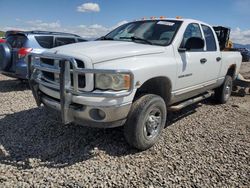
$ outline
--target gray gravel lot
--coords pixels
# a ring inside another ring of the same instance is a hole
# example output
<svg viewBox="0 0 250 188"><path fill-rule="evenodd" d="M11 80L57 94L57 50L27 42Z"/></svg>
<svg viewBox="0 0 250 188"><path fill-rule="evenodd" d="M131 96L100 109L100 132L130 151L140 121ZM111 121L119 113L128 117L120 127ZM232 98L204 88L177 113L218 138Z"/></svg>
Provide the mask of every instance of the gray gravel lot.
<svg viewBox="0 0 250 188"><path fill-rule="evenodd" d="M57 122L41 107L37 107L27 84L22 84L16 80L0 75L0 187L179 187L250 187L250 96L248 95L244 98L233 96L227 105L216 105L211 99L184 109L177 113L169 114L169 122L159 142L152 148L143 152L139 152L129 147L124 140L122 128L110 129L95 129L83 127L76 125L64 126Z"/></svg>

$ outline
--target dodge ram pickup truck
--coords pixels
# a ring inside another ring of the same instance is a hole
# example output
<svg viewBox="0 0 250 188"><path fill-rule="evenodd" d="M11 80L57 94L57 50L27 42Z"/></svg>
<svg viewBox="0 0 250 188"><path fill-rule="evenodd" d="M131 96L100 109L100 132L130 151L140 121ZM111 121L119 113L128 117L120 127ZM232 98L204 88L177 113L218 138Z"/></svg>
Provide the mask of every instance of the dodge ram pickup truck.
<svg viewBox="0 0 250 188"><path fill-rule="evenodd" d="M130 145L140 150L148 149L156 143L165 125L167 118L167 111L176 111L188 105L212 96L220 103L226 103L231 95L232 83L239 72L242 57L239 52L224 51L220 50L218 38L213 28L209 25L200 21L188 19L155 19L135 21L125 24L117 28L98 40L85 43L77 43L51 49L41 54L33 54L29 55L28 72L29 82L34 96L38 105L42 104L47 108L60 114L63 124L74 123L89 126L105 128L124 126L124 134L127 141Z"/></svg>

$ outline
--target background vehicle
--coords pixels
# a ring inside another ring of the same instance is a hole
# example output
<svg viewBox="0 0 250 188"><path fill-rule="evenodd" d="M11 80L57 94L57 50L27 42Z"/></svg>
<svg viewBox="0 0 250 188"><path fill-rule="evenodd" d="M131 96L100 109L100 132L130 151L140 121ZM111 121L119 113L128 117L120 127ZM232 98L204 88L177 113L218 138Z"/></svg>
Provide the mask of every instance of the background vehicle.
<svg viewBox="0 0 250 188"><path fill-rule="evenodd" d="M38 105L42 103L47 107L60 112L64 124L74 122L84 125L106 128L124 125L125 138L129 144L141 150L149 148L156 143L166 123L167 111L176 111L189 105L214 95L215 99L220 103L227 103L231 94L232 84L239 72L242 57L239 52L227 51L222 51L222 41L219 41L213 28L204 22L188 19L154 19L131 22L119 27L97 41L85 43L67 45L49 50L39 55L35 54L29 57L29 80L33 93Z"/></svg>
<svg viewBox="0 0 250 188"><path fill-rule="evenodd" d="M250 59L250 51L248 49L244 48L235 48L235 51L239 51L241 53L242 57L242 61L244 62L248 62Z"/></svg>
<svg viewBox="0 0 250 188"><path fill-rule="evenodd" d="M5 40L0 40L0 72L5 75L13 77L22 79L26 79L27 73L27 65L26 58L27 54L31 52L38 53L42 53L44 50L63 45L79 42L85 42L86 40L77 35L73 34L57 32L37 31L7 31L5 36Z"/></svg>

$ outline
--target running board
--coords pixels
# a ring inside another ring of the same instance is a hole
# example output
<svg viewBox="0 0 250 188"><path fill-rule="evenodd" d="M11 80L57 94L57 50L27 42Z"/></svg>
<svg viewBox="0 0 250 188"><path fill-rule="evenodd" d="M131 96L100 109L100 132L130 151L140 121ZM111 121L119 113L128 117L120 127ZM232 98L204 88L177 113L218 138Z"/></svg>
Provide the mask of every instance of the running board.
<svg viewBox="0 0 250 188"><path fill-rule="evenodd" d="M170 111L176 111L181 110L181 109L186 107L190 105L201 101L210 97L214 94L214 91L211 91L207 92L205 94L199 95L199 96L188 100L180 103L176 105L171 106L167 109Z"/></svg>

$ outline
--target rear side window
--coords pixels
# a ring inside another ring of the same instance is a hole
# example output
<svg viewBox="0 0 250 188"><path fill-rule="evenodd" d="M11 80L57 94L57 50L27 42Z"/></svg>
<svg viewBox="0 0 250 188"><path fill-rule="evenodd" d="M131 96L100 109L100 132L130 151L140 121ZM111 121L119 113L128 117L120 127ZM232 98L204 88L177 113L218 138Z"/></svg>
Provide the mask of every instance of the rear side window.
<svg viewBox="0 0 250 188"><path fill-rule="evenodd" d="M58 37L56 38L55 39L55 47L69 44L74 43L76 42L75 38L70 38L62 37Z"/></svg>
<svg viewBox="0 0 250 188"><path fill-rule="evenodd" d="M20 48L24 47L25 44L27 40L27 37L23 35L11 35L7 36L7 43L8 43L10 44L12 48Z"/></svg>
<svg viewBox="0 0 250 188"><path fill-rule="evenodd" d="M53 48L53 36L35 36L35 38L41 47L46 48L50 49L48 48Z"/></svg>
<svg viewBox="0 0 250 188"><path fill-rule="evenodd" d="M205 25L202 25L202 29L204 33L205 37L206 44L207 50L208 51L216 51L217 49L214 35L211 28Z"/></svg>

